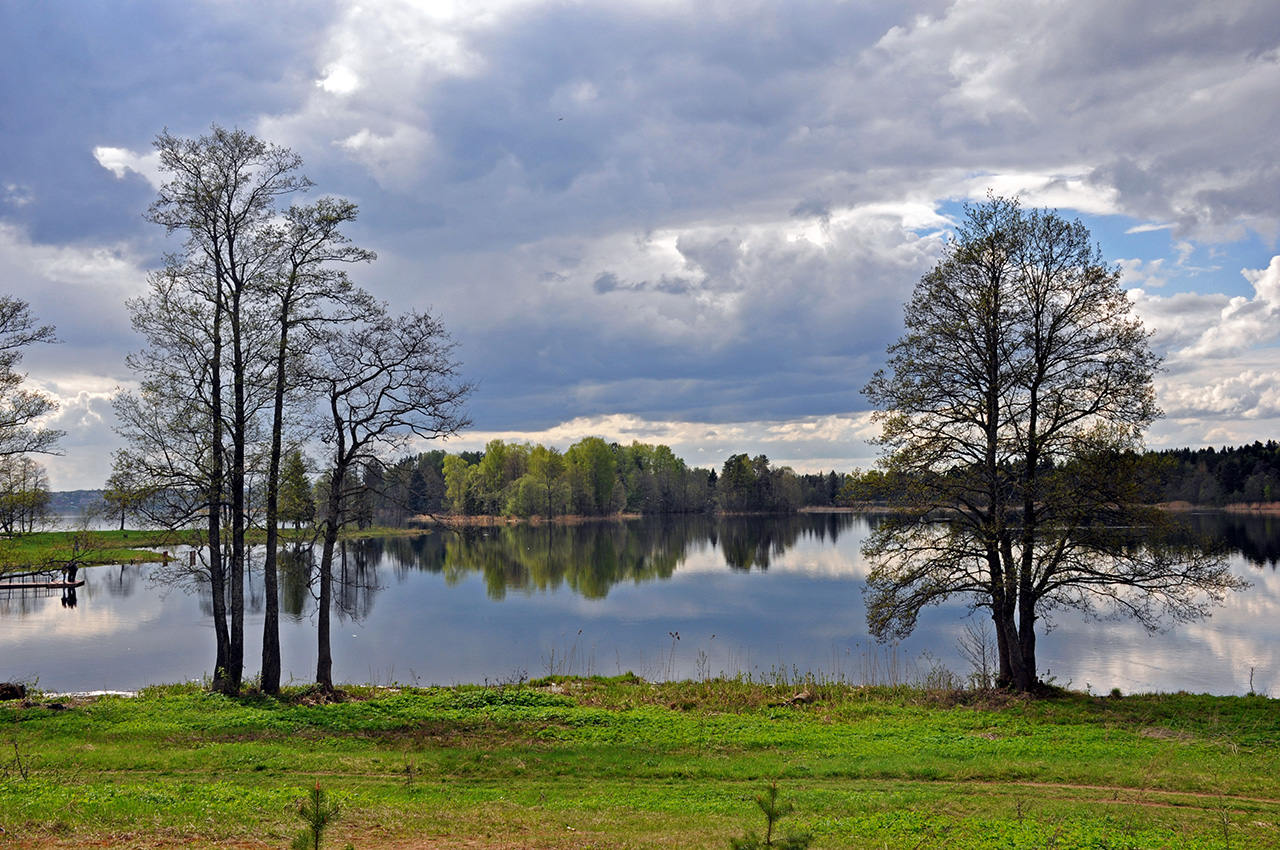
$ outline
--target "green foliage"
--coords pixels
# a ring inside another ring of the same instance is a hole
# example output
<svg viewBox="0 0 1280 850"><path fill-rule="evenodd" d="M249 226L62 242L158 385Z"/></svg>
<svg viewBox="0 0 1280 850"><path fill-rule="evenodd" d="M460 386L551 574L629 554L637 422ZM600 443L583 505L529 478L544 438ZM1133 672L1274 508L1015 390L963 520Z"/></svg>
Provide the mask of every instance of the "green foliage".
<svg viewBox="0 0 1280 850"><path fill-rule="evenodd" d="M318 781L307 797L299 806L298 815L306 825L304 829L296 835L291 845L291 850L320 850L325 832L331 823L339 817L339 806L329 799Z"/></svg>
<svg viewBox="0 0 1280 850"><path fill-rule="evenodd" d="M814 683L812 704L787 703L797 688L741 678L655 684L627 676L540 680L537 687L349 688L343 701L313 705L302 688L285 687L282 698L209 694L199 683L150 688L131 699L110 697L72 703L65 709L0 703L0 765L13 761L12 729L29 778L0 777L0 822L14 846L114 846L127 831L134 846L288 846L298 827L298 787L342 788L342 830L358 844L446 844L464 835L488 846L722 847L741 827L746 804L769 820L753 793L776 777L786 791L774 818L813 834L813 846L870 850L1034 848L1065 850L1170 847L1222 850L1225 821L1233 847L1277 848L1280 787L1273 760L1280 733L1278 702L1269 698L1165 694L1101 698L1065 692L1051 698Z"/></svg>
<svg viewBox="0 0 1280 850"><path fill-rule="evenodd" d="M755 796L755 803L766 819L766 830L763 840L749 830L744 837L730 840L731 850L757 850L762 847L780 847L786 850L806 850L813 837L807 834L789 834L775 841L773 835L777 822L794 812L794 805L789 802L779 802L777 783L773 782L764 793Z"/></svg>
<svg viewBox="0 0 1280 850"><path fill-rule="evenodd" d="M0 532L7 536L31 533L50 518L49 510L50 496L47 474L44 467L25 455L0 456Z"/></svg>
<svg viewBox="0 0 1280 850"><path fill-rule="evenodd" d="M281 522L292 524L297 530L313 521L316 515L316 504L311 483L308 478L306 463L301 450L295 448L284 456L280 476L279 507L279 518Z"/></svg>
<svg viewBox="0 0 1280 850"><path fill-rule="evenodd" d="M529 688L517 687L491 688L461 688L457 690L451 704L453 708L464 710L498 707L569 707L576 704L571 698Z"/></svg>
<svg viewBox="0 0 1280 850"><path fill-rule="evenodd" d="M1232 503L1262 503L1280 501L1280 443L1269 439L1265 444L1256 440L1252 445L1238 447L1179 449L1159 452L1156 457L1168 464L1163 471L1164 485L1163 499L1170 501L1184 501L1199 505L1222 505Z"/></svg>

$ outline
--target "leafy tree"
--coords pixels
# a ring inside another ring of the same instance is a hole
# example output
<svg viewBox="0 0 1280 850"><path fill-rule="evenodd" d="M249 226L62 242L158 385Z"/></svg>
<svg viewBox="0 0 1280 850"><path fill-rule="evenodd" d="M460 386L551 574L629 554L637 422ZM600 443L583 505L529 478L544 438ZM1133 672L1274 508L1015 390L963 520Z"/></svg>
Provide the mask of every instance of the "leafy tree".
<svg viewBox="0 0 1280 850"><path fill-rule="evenodd" d="M102 501L101 510L108 516L119 516L120 531L125 530L127 517L131 516L148 519L149 510L156 496L152 486L135 468L115 468L108 478L101 497Z"/></svg>
<svg viewBox="0 0 1280 850"><path fill-rule="evenodd" d="M920 280L905 313L906 334L889 348L889 361L864 390L877 409L886 478L903 484L890 501L904 513L880 525L865 545L873 568L868 580L868 622L881 639L909 634L922 607L959 594L990 613L995 627L1002 683L1026 692L1036 685L1035 625L1057 607L1132 616L1149 628L1205 616L1209 605L1240 584L1220 558L1160 543L1153 533L1140 545L1116 529L1155 529L1167 521L1159 512L1143 506L1151 478L1138 454L1144 429L1158 416L1151 376L1158 362L1119 282L1119 272L1106 265L1084 226L1047 211L1024 212L1015 200L993 197L966 209L966 218L937 266Z"/></svg>
<svg viewBox="0 0 1280 850"><path fill-rule="evenodd" d="M609 444L599 437L586 437L569 447L565 454L571 477L578 484L575 488L575 507L578 512L587 515L604 515L613 513L621 507L614 502L617 482L617 461Z"/></svg>
<svg viewBox="0 0 1280 850"><path fill-rule="evenodd" d="M734 454L725 460L719 479L718 485L722 510L731 512L751 510L755 500L755 471L748 456L744 454Z"/></svg>
<svg viewBox="0 0 1280 850"><path fill-rule="evenodd" d="M1164 480L1164 498L1170 501L1183 501L1204 505L1216 505L1237 502L1256 503L1280 500L1280 445L1274 439L1264 443L1257 441L1247 446L1235 447L1167 450L1155 454Z"/></svg>
<svg viewBox="0 0 1280 850"><path fill-rule="evenodd" d="M33 532L36 526L49 518L50 495L47 476L44 467L25 455L0 456L0 529L6 536Z"/></svg>
<svg viewBox="0 0 1280 850"><path fill-rule="evenodd" d="M478 466L459 455L449 455L444 460L443 465L446 493L446 499L450 512L461 515L475 515L481 511L478 489Z"/></svg>
<svg viewBox="0 0 1280 850"><path fill-rule="evenodd" d="M316 507L311 484L308 479L306 463L301 450L295 448L285 455L280 475L279 502L279 516L281 521L294 524L295 530L313 521L316 514Z"/></svg>
<svg viewBox="0 0 1280 850"><path fill-rule="evenodd" d="M536 515L549 518L566 513L571 505L570 485L565 476L565 458L559 451L539 444L528 451L527 460L528 471L508 487L507 512L524 517Z"/></svg>
<svg viewBox="0 0 1280 850"><path fill-rule="evenodd" d="M14 370L22 358L24 349L35 343L56 343L55 329L49 325L38 325L26 302L9 295L0 295L0 456L7 457L30 453L49 453L55 451L57 441L64 432L42 427L37 423L57 409L57 402L43 393L24 388L25 375Z"/></svg>

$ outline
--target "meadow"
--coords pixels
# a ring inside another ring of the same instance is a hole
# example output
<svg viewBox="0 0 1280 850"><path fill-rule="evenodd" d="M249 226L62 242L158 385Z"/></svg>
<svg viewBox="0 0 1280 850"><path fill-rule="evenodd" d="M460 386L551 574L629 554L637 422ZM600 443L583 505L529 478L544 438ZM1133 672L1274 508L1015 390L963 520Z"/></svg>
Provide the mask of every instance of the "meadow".
<svg viewBox="0 0 1280 850"><path fill-rule="evenodd" d="M1176 694L1096 696L1063 690L1036 700L994 692L906 686L873 688L810 680L758 682L740 678L654 684L626 675L447 688L347 687L335 702L302 688L288 688L279 700L255 693L236 698L214 695L198 683L150 688L132 697L66 698L33 693L26 699L0 703L0 847L287 847L300 826L297 807L319 783L341 809L324 846L366 848L728 848L730 839L765 827L754 798L775 781L781 798L795 807L780 828L810 835L813 848L1008 848L1280 848L1280 779L1275 756L1280 724L1277 701L1261 696L1223 697Z"/></svg>

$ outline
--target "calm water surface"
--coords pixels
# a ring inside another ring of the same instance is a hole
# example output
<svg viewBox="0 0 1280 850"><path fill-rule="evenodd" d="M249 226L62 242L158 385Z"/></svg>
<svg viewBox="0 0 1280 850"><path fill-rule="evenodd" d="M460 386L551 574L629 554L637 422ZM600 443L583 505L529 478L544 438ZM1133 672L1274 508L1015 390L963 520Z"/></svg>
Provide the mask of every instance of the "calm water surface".
<svg viewBox="0 0 1280 850"><path fill-rule="evenodd" d="M610 675L630 671L652 679L807 672L859 681L911 680L939 663L964 676L970 669L957 648L967 625L984 626L985 617L968 618L963 600L926 610L912 638L893 648L878 647L867 635L861 587L868 568L858 551L875 518L848 514L808 514L782 518L662 518L572 526L501 528L461 535L448 532L351 544L346 549L333 634L335 680L355 682L438 684L500 682L555 673ZM58 591L37 594L0 591L0 680L37 680L46 691L122 690L206 676L213 664L213 634L207 590L165 582L155 566L118 566L87 569L73 603ZM1280 694L1280 520L1207 514L1191 517L1198 528L1229 542L1233 568L1252 582L1252 588L1229 598L1210 620L1152 635L1129 621L1090 621L1065 613L1039 642L1041 674L1095 692L1171 690L1235 694L1250 690ZM314 602L308 582L311 566L305 553L287 560L281 586L281 640L286 681L309 682L315 670ZM247 605L247 673L257 669L263 601L260 573L253 573Z"/></svg>

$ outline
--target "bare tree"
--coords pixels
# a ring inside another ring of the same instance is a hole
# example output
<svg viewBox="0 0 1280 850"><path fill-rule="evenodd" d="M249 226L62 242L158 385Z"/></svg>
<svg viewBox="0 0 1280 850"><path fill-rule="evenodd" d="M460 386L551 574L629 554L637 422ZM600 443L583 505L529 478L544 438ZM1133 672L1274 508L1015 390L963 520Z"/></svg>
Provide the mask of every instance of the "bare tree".
<svg viewBox="0 0 1280 850"><path fill-rule="evenodd" d="M344 271L333 268L332 263L371 262L376 255L351 245L338 228L356 217L356 205L344 200L322 199L314 205L291 207L285 214L287 224L271 234L279 250L277 277L268 280L266 295L271 304L276 343L269 378L272 400L265 511L266 547L264 562L265 605L261 679L264 692L278 694L281 670L278 593L276 564L282 450L285 427L285 398L299 384L289 362L297 356L295 331L315 327L326 321L345 321L346 315L323 312L324 304L345 302L357 306L368 297L354 290Z"/></svg>
<svg viewBox="0 0 1280 850"><path fill-rule="evenodd" d="M263 399L262 387L269 358L263 355L270 314L264 310L259 288L276 279L280 257L276 221L278 199L311 186L297 171L302 163L296 154L241 131L214 126L208 135L188 140L163 132L155 142L167 178L147 214L149 220L186 236L182 251L166 259L166 268L152 277L153 296L133 303L135 326L148 337L149 349L131 361L144 376L145 389L137 404L126 399L121 403L133 419L125 419L121 432L140 438L143 450L135 446L125 456L162 475L201 479L182 493L196 494L207 529L209 569L219 647L214 686L228 692L238 692L243 673L248 457ZM193 438L204 453L194 458L180 458L160 444L167 435L155 420L156 412L187 406L196 427L181 436ZM183 326L181 335L165 326L171 322ZM179 360L187 367L186 373L172 367Z"/></svg>
<svg viewBox="0 0 1280 850"><path fill-rule="evenodd" d="M889 349L889 362L864 389L878 411L887 477L902 484L893 501L903 514L880 525L865 547L873 568L868 580L870 629L880 638L909 634L922 607L958 594L991 611L996 636L1000 682L1026 692L1036 686L1035 624L1056 608L1078 608L1094 614L1127 614L1150 628L1205 616L1226 591L1242 586L1220 558L1162 542L1169 519L1147 505L1146 474L1139 452L1143 431L1158 415L1151 380L1159 361L1147 348L1148 335L1131 313L1116 270L1107 267L1084 226L1045 211L1024 212L1015 200L993 197L971 208L941 262L920 281L906 310L906 334Z"/></svg>
<svg viewBox="0 0 1280 850"><path fill-rule="evenodd" d="M149 490L156 498L138 502L146 509L148 521L172 530L203 522L208 533L206 562L197 576L210 584L216 648L215 687L230 691L231 634L228 623L227 575L222 544L225 451L221 413L220 344L217 338L220 330L215 293L207 276L173 262L150 276L151 294L129 302L134 328L148 341L145 348L129 356L127 363L142 379L138 391L119 394L113 403L119 424L116 428L128 445L115 455L113 477L132 482L133 491Z"/></svg>
<svg viewBox="0 0 1280 850"><path fill-rule="evenodd" d="M51 453L56 451L56 442L64 435L61 431L40 427L40 419L57 410L57 403L46 394L23 387L26 376L14 370L23 357L24 349L35 343L54 343L58 341L53 326L38 324L26 301L8 295L0 295L0 458L30 453Z"/></svg>
<svg viewBox="0 0 1280 850"><path fill-rule="evenodd" d="M316 683L325 690L333 690L330 634L331 590L334 552L352 487L360 487L356 473L362 465L381 465L387 455L412 438L435 439L451 436L470 423L462 406L473 387L459 378L458 365L452 358L455 346L437 317L413 312L394 318L380 305L368 304L361 320L345 327L330 326L316 336L309 376L318 394L323 438L330 451L322 526L322 547L319 575L318 652Z"/></svg>

